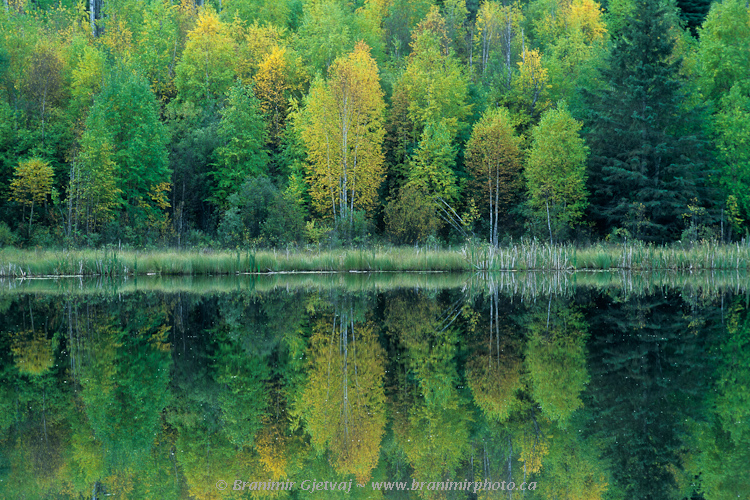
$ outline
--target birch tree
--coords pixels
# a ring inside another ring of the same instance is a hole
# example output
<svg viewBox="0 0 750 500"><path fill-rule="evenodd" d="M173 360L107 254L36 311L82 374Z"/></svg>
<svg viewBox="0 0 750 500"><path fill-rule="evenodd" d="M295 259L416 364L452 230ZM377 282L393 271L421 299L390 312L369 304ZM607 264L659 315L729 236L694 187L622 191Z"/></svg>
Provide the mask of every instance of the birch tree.
<svg viewBox="0 0 750 500"><path fill-rule="evenodd" d="M331 68L329 81L317 80L312 87L299 123L302 139L307 149L308 161L308 181L313 204L320 213L337 218L352 214L356 209L371 210L376 203L377 191L384 178L384 159L382 149L384 133L383 122L384 102L376 65L366 44L360 42L353 52L336 60Z"/></svg>
<svg viewBox="0 0 750 500"><path fill-rule="evenodd" d="M487 205L490 225L490 242L497 246L500 217L509 207L520 187L522 165L520 145L521 139L515 134L509 111L505 108L495 108L487 111L475 126L467 146L466 157L467 166Z"/></svg>

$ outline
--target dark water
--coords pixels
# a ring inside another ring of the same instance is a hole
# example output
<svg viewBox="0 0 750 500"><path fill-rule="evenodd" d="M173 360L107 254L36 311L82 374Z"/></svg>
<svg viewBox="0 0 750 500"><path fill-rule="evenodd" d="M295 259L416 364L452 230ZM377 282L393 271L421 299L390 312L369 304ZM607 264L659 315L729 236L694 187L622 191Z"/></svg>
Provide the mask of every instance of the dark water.
<svg viewBox="0 0 750 500"><path fill-rule="evenodd" d="M240 279L182 281L1 283L0 302L0 498L160 498L446 498L607 499L750 499L750 309L743 279L610 276L430 276L352 277L276 277L262 282ZM423 483L420 491L373 491L380 482ZM270 481L296 484L285 491L248 491L269 486ZM310 490L313 481L331 483L351 491ZM499 489L473 492L480 483Z"/></svg>

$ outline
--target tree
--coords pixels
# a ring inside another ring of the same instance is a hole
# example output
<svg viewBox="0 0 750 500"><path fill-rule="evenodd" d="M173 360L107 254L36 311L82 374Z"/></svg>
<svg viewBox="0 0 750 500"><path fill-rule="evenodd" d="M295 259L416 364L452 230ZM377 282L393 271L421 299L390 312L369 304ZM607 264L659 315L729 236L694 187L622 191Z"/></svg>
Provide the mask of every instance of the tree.
<svg viewBox="0 0 750 500"><path fill-rule="evenodd" d="M216 151L217 159L216 170L212 173L216 184L211 200L220 207L225 208L227 197L249 177L254 177L265 174L268 161L268 153L265 147L267 140L267 130L263 120L259 100L254 96L252 87L239 84L229 89L226 105L221 112L221 120L218 130L218 134L223 143Z"/></svg>
<svg viewBox="0 0 750 500"><path fill-rule="evenodd" d="M748 79L750 72L750 55L746 49L750 41L750 12L744 0L725 0L715 3L700 31L700 40L696 54L698 70L697 78L700 89L708 101L715 104L738 82Z"/></svg>
<svg viewBox="0 0 750 500"><path fill-rule="evenodd" d="M294 53L283 48L275 47L260 63L254 79L254 90L268 122L269 138L271 144L278 146L282 138L282 132L286 124L290 98L299 94L302 90L305 77L302 71L300 58Z"/></svg>
<svg viewBox="0 0 750 500"><path fill-rule="evenodd" d="M680 10L680 15L687 25L687 26L695 36L697 29L702 25L714 0L677 0L677 5Z"/></svg>
<svg viewBox="0 0 750 500"><path fill-rule="evenodd" d="M482 195L481 199L487 206L490 225L490 242L494 245L498 245L498 231L501 214L507 213L521 186L522 155L520 147L521 139L515 133L509 112L505 107L488 109L474 127L470 138L466 146L466 165Z"/></svg>
<svg viewBox="0 0 750 500"><path fill-rule="evenodd" d="M86 234L95 232L111 221L115 216L115 211L121 203L122 190L117 187L117 172L112 153L112 146L104 141L99 147L84 150L77 160L71 166L70 180L68 193L69 221L69 234L74 223L76 232L81 224Z"/></svg>
<svg viewBox="0 0 750 500"><path fill-rule="evenodd" d="M310 74L328 74L335 61L353 49L357 50L354 42L356 41L353 31L351 14L345 10L344 3L334 0L324 0L319 2L314 2L306 9L302 24L299 29L298 36L298 50L303 56L310 69Z"/></svg>
<svg viewBox="0 0 750 500"><path fill-rule="evenodd" d="M581 86L580 79L592 72L597 57L602 51L607 32L600 4L592 0L537 0L529 7L542 13L533 21L534 32L542 47L543 65L549 72L550 91L553 100L565 99L570 101L576 97L576 88Z"/></svg>
<svg viewBox="0 0 750 500"><path fill-rule="evenodd" d="M745 85L737 84L721 99L720 108L713 118L716 145L719 152L720 166L720 182L729 197L733 197L736 207L734 216L750 222L750 84L749 80ZM733 208L728 201L727 207L731 214Z"/></svg>
<svg viewBox="0 0 750 500"><path fill-rule="evenodd" d="M719 153L720 183L729 197L733 197L739 213L746 221L750 219L750 198L747 193L750 182L750 144L747 137L750 123L750 54L747 50L750 39L750 11L743 0L728 0L715 4L699 32L700 38L695 60L697 83L705 99L716 111L712 116L710 128ZM726 208L731 210L729 202Z"/></svg>
<svg viewBox="0 0 750 500"><path fill-rule="evenodd" d="M309 166L307 181L310 185L310 192L315 208L323 214L339 218L352 215L355 209L372 209L376 200L377 190L384 177L382 145L384 133L382 125L384 108L383 93L380 87L376 64L370 55L368 47L361 42L349 55L337 59L331 68L329 81L317 80L311 88L300 123L301 135L307 149Z"/></svg>
<svg viewBox="0 0 750 500"><path fill-rule="evenodd" d="M557 303L553 305L551 298L546 311L538 310L536 316L529 324L529 341L526 348L526 365L532 381L532 394L545 416L558 424L559 428L565 428L573 413L584 405L579 397L590 379L586 369L586 357L585 346L588 326L582 314L574 306Z"/></svg>
<svg viewBox="0 0 750 500"><path fill-rule="evenodd" d="M468 91L467 83L457 59L450 52L445 23L437 8L433 7L412 33L411 53L405 69L394 88L393 107L390 114L389 127L393 135L391 151L396 184L404 177L409 183L416 183L427 188L431 195L440 196L453 201L459 195L454 171L457 152L454 142L459 132L463 130L470 107L467 103Z"/></svg>
<svg viewBox="0 0 750 500"><path fill-rule="evenodd" d="M200 11L195 27L188 35L188 40L181 58L176 68L175 82L180 96L183 100L190 100L197 104L203 105L216 100L225 95L233 83L235 72L234 42L230 36L227 27L222 23L214 10L209 6L204 6Z"/></svg>
<svg viewBox="0 0 750 500"><path fill-rule="evenodd" d="M30 206L29 225L29 235L31 235L31 230L35 203L39 204L47 202L47 198L51 193L54 173L49 163L39 158L33 158L20 161L14 172L14 178L11 183L10 187L11 193L11 200Z"/></svg>
<svg viewBox="0 0 750 500"><path fill-rule="evenodd" d="M449 202L455 202L458 197L458 188L454 171L457 149L453 142L454 138L451 133L449 124L443 119L436 122L428 122L422 134L418 148L412 158L406 184L419 187L434 197L441 198Z"/></svg>
<svg viewBox="0 0 750 500"><path fill-rule="evenodd" d="M680 62L673 57L674 40L670 33L670 16L665 3L642 0L636 0L620 30L613 35L613 46L600 77L607 85L588 96L591 109L589 142L591 149L592 212L601 230L624 227L636 238L653 241L663 241L677 238L680 234L679 220L690 202L696 198L701 206L710 207L712 202L705 180L709 173L698 111L682 105L685 96L680 74Z"/></svg>
<svg viewBox="0 0 750 500"><path fill-rule="evenodd" d="M121 191L124 208L131 210L138 206L139 200L146 200L153 187L169 180L170 173L168 166L166 145L168 138L164 127L159 119L157 102L148 84L142 77L133 74L116 70L108 77L104 87L97 97L86 122L86 130L81 139L81 154L86 158L98 160L90 166L96 169L105 168L107 158L113 162L117 189Z"/></svg>
<svg viewBox="0 0 750 500"><path fill-rule="evenodd" d="M537 217L545 212L551 244L553 241L552 214L555 215L556 227L572 226L581 220L587 204L586 179L585 168L588 148L579 134L582 124L574 119L564 105L556 109L550 110L543 115L539 125L532 131L532 144L525 171L526 182L532 208Z"/></svg>

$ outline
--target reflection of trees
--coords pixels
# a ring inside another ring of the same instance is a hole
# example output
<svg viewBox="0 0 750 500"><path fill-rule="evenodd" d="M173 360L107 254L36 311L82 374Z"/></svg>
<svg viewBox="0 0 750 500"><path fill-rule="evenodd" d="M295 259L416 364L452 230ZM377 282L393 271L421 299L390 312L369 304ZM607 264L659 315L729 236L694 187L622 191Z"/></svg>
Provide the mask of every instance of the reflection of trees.
<svg viewBox="0 0 750 500"><path fill-rule="evenodd" d="M94 435L103 445L110 466L123 469L134 468L148 457L161 423L161 413L169 401L168 385L170 360L169 352L164 349L168 328L163 323L165 319L158 311L142 310L139 315L131 318L123 328L116 319L104 313L95 311L86 317L85 332L86 359L80 371L82 391L81 395Z"/></svg>
<svg viewBox="0 0 750 500"><path fill-rule="evenodd" d="M717 349L720 356L715 387L713 391L709 391L708 406L711 410L706 419L691 422L688 441L690 450L686 458L686 469L690 478L699 477L697 488L706 500L726 500L740 498L750 498L750 414L750 316L746 307L738 299L729 309L726 321L726 330L718 342Z"/></svg>
<svg viewBox="0 0 750 500"><path fill-rule="evenodd" d="M587 396L590 421L583 431L598 442L603 458L610 462L613 481L612 488L624 497L635 499L670 499L679 495L675 478L682 466L683 436L685 421L703 412L705 395L708 389L706 382L711 375L713 362L706 346L713 331L700 325L720 324L720 318L703 322L699 316L713 314L714 306L687 315L681 298L667 292L662 295L615 301L603 296L596 305L599 312L591 317L590 370L592 375Z"/></svg>
<svg viewBox="0 0 750 500"><path fill-rule="evenodd" d="M585 347L588 326L581 312L575 306L553 301L550 296L546 313L539 311L531 317L529 325L529 339L526 351L526 362L532 383L532 395L539 404L545 416L564 428L575 410L582 407L580 395L589 379L586 368Z"/></svg>
<svg viewBox="0 0 750 500"><path fill-rule="evenodd" d="M386 312L385 323L392 335L396 337L404 351L404 362L408 371L397 394L395 403L404 413L395 416L394 431L413 471L412 477L419 481L437 481L441 478L452 480L462 460L468 453L470 412L457 389L459 382L456 361L459 333L456 320L462 311L463 299L450 303L442 310L434 299L406 292L389 300Z"/></svg>
<svg viewBox="0 0 750 500"><path fill-rule="evenodd" d="M313 445L319 450L329 449L332 464L340 474L355 474L359 482L367 481L378 460L380 445L385 426L384 363L384 352L379 343L371 322L355 324L353 309L343 308L338 314L324 316L313 323L308 355L310 362L309 378L302 396L303 413Z"/></svg>

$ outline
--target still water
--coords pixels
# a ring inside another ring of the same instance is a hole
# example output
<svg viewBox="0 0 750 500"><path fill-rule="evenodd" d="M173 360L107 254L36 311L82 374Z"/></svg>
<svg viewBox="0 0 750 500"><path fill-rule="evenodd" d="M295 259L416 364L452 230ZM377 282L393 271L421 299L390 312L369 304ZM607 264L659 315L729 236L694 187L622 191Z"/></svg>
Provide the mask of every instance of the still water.
<svg viewBox="0 0 750 500"><path fill-rule="evenodd" d="M143 279L120 282L56 280L0 282L0 499L126 498L131 499L309 498L681 499L750 499L750 278L733 275L599 275L300 275L191 279Z"/></svg>

